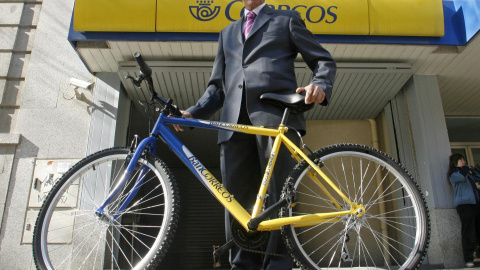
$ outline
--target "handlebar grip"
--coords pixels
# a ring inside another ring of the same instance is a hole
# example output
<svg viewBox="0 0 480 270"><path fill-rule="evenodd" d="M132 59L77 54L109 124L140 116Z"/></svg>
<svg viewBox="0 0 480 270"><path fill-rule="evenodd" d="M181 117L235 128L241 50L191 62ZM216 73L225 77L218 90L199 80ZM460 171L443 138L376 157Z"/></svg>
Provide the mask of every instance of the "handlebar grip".
<svg viewBox="0 0 480 270"><path fill-rule="evenodd" d="M183 115L180 111L177 106L173 105L172 106L171 114L176 117L182 117Z"/></svg>
<svg viewBox="0 0 480 270"><path fill-rule="evenodd" d="M140 69L143 74L149 77L150 75L151 77L152 72L151 68L147 65L142 56L140 53L141 52L135 52L133 56L138 64Z"/></svg>

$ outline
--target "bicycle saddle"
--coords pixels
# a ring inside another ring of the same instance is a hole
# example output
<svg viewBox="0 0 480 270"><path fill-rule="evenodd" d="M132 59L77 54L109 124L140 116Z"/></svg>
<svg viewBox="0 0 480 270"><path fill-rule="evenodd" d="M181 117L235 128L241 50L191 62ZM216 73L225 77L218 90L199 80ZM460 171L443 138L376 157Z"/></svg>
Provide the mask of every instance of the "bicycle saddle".
<svg viewBox="0 0 480 270"><path fill-rule="evenodd" d="M297 93L287 94L265 93L260 96L260 100L264 101L283 108L288 108L294 113L301 113L310 110L314 105L314 103L309 104L305 104L305 92L299 94Z"/></svg>

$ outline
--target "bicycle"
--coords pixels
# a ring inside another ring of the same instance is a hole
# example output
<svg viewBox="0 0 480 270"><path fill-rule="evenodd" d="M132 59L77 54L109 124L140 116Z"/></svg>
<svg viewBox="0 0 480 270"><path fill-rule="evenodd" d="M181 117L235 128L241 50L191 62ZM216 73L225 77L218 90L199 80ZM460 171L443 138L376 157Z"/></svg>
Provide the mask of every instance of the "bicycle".
<svg viewBox="0 0 480 270"><path fill-rule="evenodd" d="M179 199L176 181L164 162L155 156L156 140L161 138L211 193L236 218L232 227L232 237L241 248L256 249L268 239L268 231L281 230L284 239L297 265L303 269L321 269L325 267L352 268L375 267L393 269L417 269L424 258L429 241L430 225L426 202L413 178L399 163L380 151L366 146L351 144L332 145L312 152L306 146L300 149L284 135L290 130L285 125L290 111L307 111L303 96L297 94L286 96L265 94L260 98L280 104L286 111L278 128L269 128L202 120L182 118L178 108L155 92L151 77L152 71L137 52L135 58L141 71L137 78L130 78L138 88L146 80L151 99L149 104L159 104L163 107L149 137L138 142L136 137L129 148L111 148L93 154L78 162L55 184L40 210L34 231L33 248L34 259L38 269L110 268L153 269L164 257L174 236L179 218ZM173 125L231 131L275 137L273 148L252 213L245 210L223 186L181 142L166 125ZM281 145L287 148L298 163L286 181L280 201L265 209L264 200L278 151ZM302 149L310 151L308 156Z"/></svg>

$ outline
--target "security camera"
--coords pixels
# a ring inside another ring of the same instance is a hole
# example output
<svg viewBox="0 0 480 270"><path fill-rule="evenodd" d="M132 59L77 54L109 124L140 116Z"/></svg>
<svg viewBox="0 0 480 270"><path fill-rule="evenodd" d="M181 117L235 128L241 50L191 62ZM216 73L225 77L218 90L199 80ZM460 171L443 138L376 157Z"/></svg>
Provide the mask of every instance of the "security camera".
<svg viewBox="0 0 480 270"><path fill-rule="evenodd" d="M93 84L93 83L73 78L70 79L70 84L76 87L77 87L85 89L90 89Z"/></svg>

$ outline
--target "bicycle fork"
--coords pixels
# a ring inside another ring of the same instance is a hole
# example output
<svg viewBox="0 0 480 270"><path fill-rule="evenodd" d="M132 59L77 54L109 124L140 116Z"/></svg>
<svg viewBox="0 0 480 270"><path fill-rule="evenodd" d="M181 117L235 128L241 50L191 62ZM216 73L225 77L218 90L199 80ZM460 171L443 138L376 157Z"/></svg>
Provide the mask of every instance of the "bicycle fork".
<svg viewBox="0 0 480 270"><path fill-rule="evenodd" d="M128 193L128 195L124 201L117 210L115 215L106 215L104 210L120 192L126 185L128 180L131 178L141 156L147 147L150 153L155 152L155 137L151 136L141 141L137 148L132 145L131 152L134 152L133 156L127 161L128 165L123 174L118 181L116 185L95 213L99 218L104 218L111 222L116 221L120 216L123 210L125 210L129 205L138 192L143 183L148 169L145 165L140 168L139 172L134 185L132 189ZM136 141L137 137L133 140Z"/></svg>

